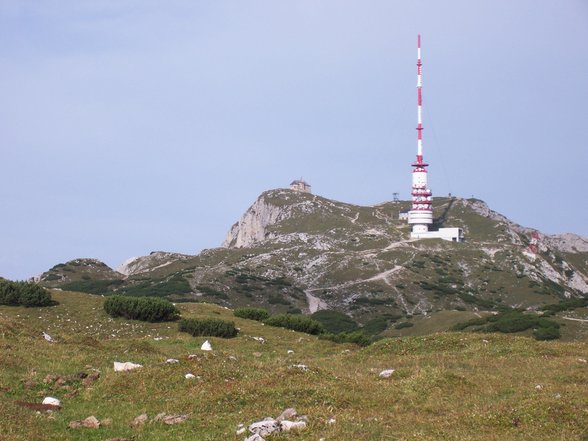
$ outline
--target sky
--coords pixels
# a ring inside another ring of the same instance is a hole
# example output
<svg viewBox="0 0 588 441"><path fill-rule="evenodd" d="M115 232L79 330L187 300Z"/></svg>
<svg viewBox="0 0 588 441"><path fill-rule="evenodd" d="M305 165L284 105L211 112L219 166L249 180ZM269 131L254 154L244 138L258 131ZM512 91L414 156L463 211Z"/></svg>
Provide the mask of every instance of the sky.
<svg viewBox="0 0 588 441"><path fill-rule="evenodd" d="M416 37L422 34L424 155L429 166L429 184L435 196L477 197L517 223L551 234L569 232L588 236L588 213L586 191L588 103L588 0L427 0L407 1L379 0L166 0L0 0L0 276L21 280L41 273L54 265L79 257L98 258L114 268L130 257L161 250L191 254L220 245L230 227L264 190L285 187L294 179L305 178L319 196L364 206L392 200L394 191L409 199L412 163L416 153Z"/></svg>

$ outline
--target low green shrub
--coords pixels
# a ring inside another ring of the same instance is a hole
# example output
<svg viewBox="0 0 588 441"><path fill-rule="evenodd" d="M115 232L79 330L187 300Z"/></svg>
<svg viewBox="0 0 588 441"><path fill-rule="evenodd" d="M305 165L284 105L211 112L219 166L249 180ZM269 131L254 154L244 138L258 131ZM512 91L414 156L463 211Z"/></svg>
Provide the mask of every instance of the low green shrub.
<svg viewBox="0 0 588 441"><path fill-rule="evenodd" d="M14 306L37 307L49 306L53 304L51 296L48 290L34 283L26 282L14 282L6 280L0 280L0 304Z"/></svg>
<svg viewBox="0 0 588 441"><path fill-rule="evenodd" d="M529 329L533 329L533 336L538 340L545 340L556 339L560 337L559 324L551 319L532 313L526 313L517 309L505 309L496 315L472 319L466 322L458 323L451 328L451 330L458 331L464 330L468 328L472 331L490 332L513 333L521 332Z"/></svg>
<svg viewBox="0 0 588 441"><path fill-rule="evenodd" d="M414 326L414 323L408 322L401 322L394 325L394 328L398 330L401 329L408 328Z"/></svg>
<svg viewBox="0 0 588 441"><path fill-rule="evenodd" d="M113 317L123 317L128 319L155 322L172 321L179 318L179 311L172 303L165 299L150 297L133 297L116 295L107 298L104 303L104 309L106 313Z"/></svg>
<svg viewBox="0 0 588 441"><path fill-rule="evenodd" d="M233 312L236 317L253 320L262 321L266 319L270 316L267 310L261 308L247 307L241 308L236 308Z"/></svg>
<svg viewBox="0 0 588 441"><path fill-rule="evenodd" d="M280 327L306 333L313 335L317 335L323 333L325 330L321 323L308 317L301 315L281 314L270 317L264 321L265 324L271 326Z"/></svg>
<svg viewBox="0 0 588 441"><path fill-rule="evenodd" d="M238 332L233 322L230 322L218 319L195 319L181 319L179 323L179 331L188 333L193 336L205 336L225 338L231 338L236 336Z"/></svg>
<svg viewBox="0 0 588 441"><path fill-rule="evenodd" d="M379 334L387 329L388 325L386 318L382 317L377 317L366 322L362 329L363 332L368 335L375 335Z"/></svg>
<svg viewBox="0 0 588 441"><path fill-rule="evenodd" d="M545 313L544 315L552 315L558 312L584 307L588 307L588 297L586 298L580 298L565 300L563 300L556 304L545 305L542 309Z"/></svg>
<svg viewBox="0 0 588 441"><path fill-rule="evenodd" d="M559 339L561 336L560 330L555 327L542 327L534 330L533 333L534 338L538 340L548 340Z"/></svg>
<svg viewBox="0 0 588 441"><path fill-rule="evenodd" d="M366 346L370 345L373 341L373 339L367 336L361 331L357 331L353 332L331 333L320 334L319 339L327 340L332 341L338 343L352 343L356 344L360 346Z"/></svg>
<svg viewBox="0 0 588 441"><path fill-rule="evenodd" d="M352 318L345 314L334 310L320 310L309 316L314 320L320 322L328 333L336 334L356 331L358 329L358 325Z"/></svg>

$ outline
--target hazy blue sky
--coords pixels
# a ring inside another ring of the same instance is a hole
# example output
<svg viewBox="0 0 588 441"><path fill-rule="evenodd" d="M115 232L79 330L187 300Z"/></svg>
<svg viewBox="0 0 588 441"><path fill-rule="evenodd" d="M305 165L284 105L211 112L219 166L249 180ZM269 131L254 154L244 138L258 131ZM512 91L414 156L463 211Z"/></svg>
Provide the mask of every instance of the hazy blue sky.
<svg viewBox="0 0 588 441"><path fill-rule="evenodd" d="M588 164L588 0L395 1L289 0L244 1L146 0L0 0L0 277L26 278L74 257L95 257L114 267L127 258L159 250L192 253L219 245L230 227L263 190L287 186L294 178L305 177L318 195L356 204L373 204L392 199L393 191L409 198L411 165L416 151L416 34L423 37L424 152L430 166L430 185L435 195L475 196L518 223L550 233L573 232L588 236L586 168Z"/></svg>

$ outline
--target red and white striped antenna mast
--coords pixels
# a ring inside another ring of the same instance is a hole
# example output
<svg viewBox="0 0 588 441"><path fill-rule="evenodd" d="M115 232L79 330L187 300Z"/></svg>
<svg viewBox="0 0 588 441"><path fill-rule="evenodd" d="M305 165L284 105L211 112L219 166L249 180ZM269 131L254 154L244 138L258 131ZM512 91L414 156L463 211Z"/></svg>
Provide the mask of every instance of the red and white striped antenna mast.
<svg viewBox="0 0 588 441"><path fill-rule="evenodd" d="M417 146L417 154L416 161L412 165L414 168L412 174L412 207L408 214L408 222L412 227L411 237L416 238L423 237L419 235L426 235L428 231L428 226L433 223L432 200L432 193L428 186L427 168L428 164L424 163L423 159L422 136L423 127L422 124L422 72L421 49L421 37L419 33L417 41Z"/></svg>
<svg viewBox="0 0 588 441"><path fill-rule="evenodd" d="M421 37L418 33L417 42L417 164L427 166L426 164L423 164L422 139L422 129L423 131L422 122L422 72L421 49Z"/></svg>

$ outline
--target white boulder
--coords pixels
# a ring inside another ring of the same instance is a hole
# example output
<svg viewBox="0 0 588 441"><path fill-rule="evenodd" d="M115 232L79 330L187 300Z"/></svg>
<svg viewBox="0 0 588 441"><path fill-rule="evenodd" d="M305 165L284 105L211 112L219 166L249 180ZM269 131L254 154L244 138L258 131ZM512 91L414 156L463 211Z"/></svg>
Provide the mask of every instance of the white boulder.
<svg viewBox="0 0 588 441"><path fill-rule="evenodd" d="M59 406L61 405L61 403L59 399L52 397L47 397L43 399L42 404L46 405Z"/></svg>
<svg viewBox="0 0 588 441"><path fill-rule="evenodd" d="M128 371L143 367L142 365L133 363L131 362L114 362L114 371L117 372L124 371Z"/></svg>

